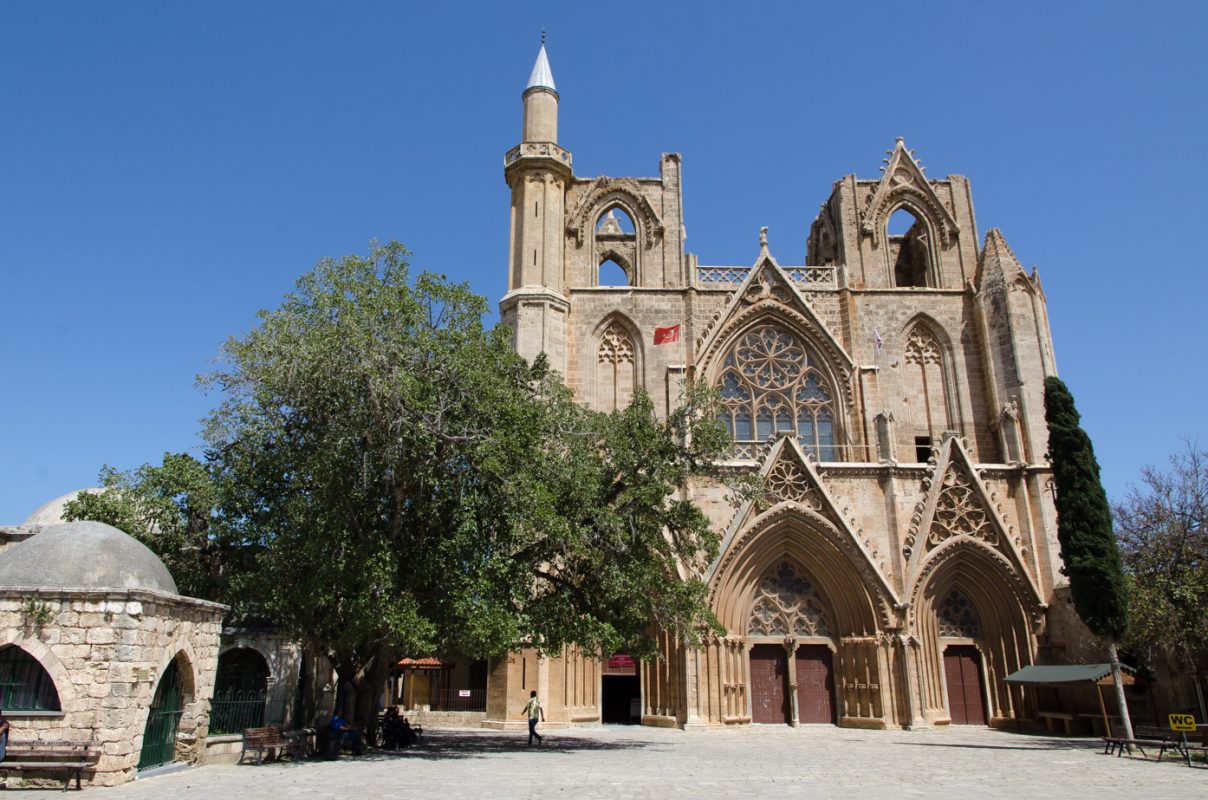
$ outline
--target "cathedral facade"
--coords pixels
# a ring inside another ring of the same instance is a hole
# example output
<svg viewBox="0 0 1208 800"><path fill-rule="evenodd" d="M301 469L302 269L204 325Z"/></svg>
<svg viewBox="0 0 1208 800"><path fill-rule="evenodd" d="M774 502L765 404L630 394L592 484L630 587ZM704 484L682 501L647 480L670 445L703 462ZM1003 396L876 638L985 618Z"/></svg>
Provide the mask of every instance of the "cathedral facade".
<svg viewBox="0 0 1208 800"><path fill-rule="evenodd" d="M553 723L620 721L689 728L756 723L821 723L874 728L1000 723L1032 715L1034 700L1002 678L1037 659L1060 571L1043 402L1043 378L1056 373L1044 295L1037 273L1026 273L997 228L978 238L969 180L959 175L930 179L900 138L876 178L839 178L809 229L805 265L780 264L762 231L750 265L705 265L684 249L680 155L664 154L654 177L581 177L557 137L558 94L543 46L525 91L522 141L505 155L505 178L512 192L508 291L500 306L519 353L531 359L544 352L581 402L603 411L623 407L641 386L662 410L673 408L686 381L705 381L719 390L732 443L727 466L761 474L767 494L735 506L724 486L702 481L688 489L721 533L721 553L705 574L712 609L727 632L694 646L665 636L658 661L588 660L569 650L554 658L523 651L490 663L486 725L518 726L530 689L540 692Z"/></svg>

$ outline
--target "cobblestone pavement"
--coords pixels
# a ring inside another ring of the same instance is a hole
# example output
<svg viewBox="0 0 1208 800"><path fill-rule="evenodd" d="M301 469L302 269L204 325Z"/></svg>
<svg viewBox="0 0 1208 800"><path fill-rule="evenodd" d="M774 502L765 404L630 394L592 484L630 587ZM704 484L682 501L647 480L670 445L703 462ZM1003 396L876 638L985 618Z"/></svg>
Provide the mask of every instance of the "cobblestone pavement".
<svg viewBox="0 0 1208 800"><path fill-rule="evenodd" d="M84 789L99 800L175 800L255 798L261 800L387 798L458 800L465 798L637 798L679 796L695 798L777 797L840 798L857 790L863 798L964 797L1056 798L1074 800L1120 797L1147 799L1208 797L1208 768L1198 761L1193 769L1172 758L1164 763L1103 755L1097 740L1056 738L972 728L916 731L863 731L825 727L755 727L739 730L692 732L645 728L612 727L547 730L544 746L527 748L525 733L467 730L429 730L422 746L398 753L378 753L326 762L204 766L110 788ZM4 797L46 796L46 791L8 791Z"/></svg>

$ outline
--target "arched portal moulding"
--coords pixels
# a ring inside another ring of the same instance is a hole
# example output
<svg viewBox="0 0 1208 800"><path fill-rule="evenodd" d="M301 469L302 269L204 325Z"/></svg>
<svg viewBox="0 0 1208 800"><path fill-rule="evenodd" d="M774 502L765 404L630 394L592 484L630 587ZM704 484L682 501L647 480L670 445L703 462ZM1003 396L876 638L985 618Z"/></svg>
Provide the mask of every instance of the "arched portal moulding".
<svg viewBox="0 0 1208 800"><path fill-rule="evenodd" d="M896 600L883 580L877 580L876 570L849 535L836 529L832 523L816 511L793 501L783 501L756 517L742 534L737 536L708 573L711 605L720 622L731 632L744 631L754 595L765 573L774 567L777 560L786 558L804 566L816 580L820 594L827 598L833 609L836 632L844 635L875 636L880 630L897 628Z"/></svg>
<svg viewBox="0 0 1208 800"><path fill-rule="evenodd" d="M975 538L963 536L948 539L928 554L912 587L908 609L908 631L914 643L912 673L919 676L911 703L915 714L928 721L944 721L949 713L943 651L954 642L939 635L938 611L948 593L958 589L972 605L981 621L979 635L972 643L980 654L984 679L983 694L989 721L1025 717L1031 700L1024 690L1005 685L1003 677L1033 662L1037 638L1043 627L1045 606L1032 585L1001 552Z"/></svg>

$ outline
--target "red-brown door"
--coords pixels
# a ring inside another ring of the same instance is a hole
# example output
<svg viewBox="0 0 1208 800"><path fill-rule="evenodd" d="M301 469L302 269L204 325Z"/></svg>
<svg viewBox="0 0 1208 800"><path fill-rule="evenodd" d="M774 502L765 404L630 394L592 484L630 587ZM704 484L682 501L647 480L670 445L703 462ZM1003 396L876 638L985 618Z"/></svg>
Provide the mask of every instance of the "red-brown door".
<svg viewBox="0 0 1208 800"><path fill-rule="evenodd" d="M944 661L950 717L952 724L985 725L986 720L980 655L975 647L967 645L954 645L946 648L944 652Z"/></svg>
<svg viewBox="0 0 1208 800"><path fill-rule="evenodd" d="M785 724L791 721L787 690L787 654L785 648L778 644L755 644L750 653L750 666L752 709L752 722L759 723Z"/></svg>
<svg viewBox="0 0 1208 800"><path fill-rule="evenodd" d="M834 723L833 696L834 688L831 651L826 645L802 645L796 651L796 673L799 723Z"/></svg>

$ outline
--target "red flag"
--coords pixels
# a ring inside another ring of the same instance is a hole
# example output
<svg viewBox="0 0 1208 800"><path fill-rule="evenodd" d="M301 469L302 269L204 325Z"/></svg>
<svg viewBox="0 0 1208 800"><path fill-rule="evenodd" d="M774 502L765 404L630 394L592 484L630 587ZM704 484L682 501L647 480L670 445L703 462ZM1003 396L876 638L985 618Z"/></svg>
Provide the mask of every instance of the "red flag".
<svg viewBox="0 0 1208 800"><path fill-rule="evenodd" d="M680 324L668 327L656 327L654 331L653 344L658 345L677 342L679 338L680 328Z"/></svg>

